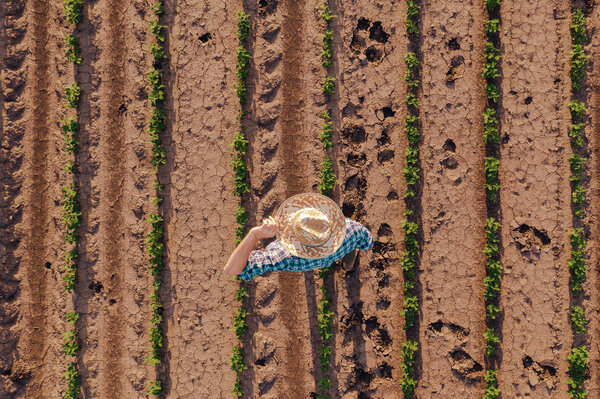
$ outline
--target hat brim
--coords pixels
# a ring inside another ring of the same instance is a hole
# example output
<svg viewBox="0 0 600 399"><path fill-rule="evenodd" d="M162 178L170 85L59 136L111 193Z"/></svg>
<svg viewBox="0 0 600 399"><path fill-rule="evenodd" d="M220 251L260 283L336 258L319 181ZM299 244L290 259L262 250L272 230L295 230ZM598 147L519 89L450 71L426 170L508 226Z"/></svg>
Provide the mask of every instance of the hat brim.
<svg viewBox="0 0 600 399"><path fill-rule="evenodd" d="M293 196L284 201L280 206L276 214L279 222L279 228L277 233L277 237L284 248L294 255L302 258L311 259L323 258L336 252L343 242L346 233L345 218L341 209L333 200L326 196L316 193L302 193ZM294 214L299 210L305 208L314 208L319 210L328 216L332 222L331 228L332 234L328 241L322 245L317 247L312 247L306 246L296 239L292 227L292 219Z"/></svg>

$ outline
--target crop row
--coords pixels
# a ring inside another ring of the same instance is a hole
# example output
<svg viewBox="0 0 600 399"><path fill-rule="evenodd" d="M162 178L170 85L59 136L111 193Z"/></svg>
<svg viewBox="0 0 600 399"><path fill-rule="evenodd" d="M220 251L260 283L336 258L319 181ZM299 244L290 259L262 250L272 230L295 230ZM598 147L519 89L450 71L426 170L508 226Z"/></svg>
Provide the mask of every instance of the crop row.
<svg viewBox="0 0 600 399"><path fill-rule="evenodd" d="M150 353L144 358L149 364L154 365L161 363L164 338L161 326L163 319L163 308L160 296L161 276L164 265L164 250L165 252L163 218L160 214L159 206L162 201L161 192L164 188L160 183L158 176L158 169L166 163L165 150L161 143L160 134L166 129L166 113L161 107L165 98L165 87L163 83L162 66L161 61L167 58L163 45L166 38L165 34L166 26L160 24L160 15L164 12L162 0L157 0L150 3L151 13L151 18L149 22L149 32L154 40L149 46L149 50L153 58L153 67L146 73L148 97L150 108L150 118L148 122L149 141L152 146L151 163L154 169L155 179L153 186L154 193L151 200L156 209L146 220L151 226L145 240L149 261L148 269L153 280L152 288L153 292L150 296L152 314L149 333ZM146 386L147 394L159 397L162 390L162 382L158 375L156 379L147 381Z"/></svg>
<svg viewBox="0 0 600 399"><path fill-rule="evenodd" d="M571 143L572 153L569 161L571 169L571 195L573 215L573 230L568 234L571 246L571 256L568 262L568 267L571 273L571 296L573 305L570 312L570 316L574 338L573 346L567 360L569 377L567 381L567 392L570 398L582 399L587 396L584 386L584 382L587 365L588 350L585 341L585 337L587 321L582 303L583 299L581 294L586 277L587 266L585 256L586 243L585 238L585 212L586 192L582 180L587 162L585 147L584 132L587 109L585 103L573 98L567 105L570 111L572 119L569 135L572 139ZM585 79L586 66L588 62L584 47L587 41L586 19L582 8L573 7L571 30L572 38L572 48L570 54L571 67L570 72L572 91L572 98L579 94Z"/></svg>
<svg viewBox="0 0 600 399"><path fill-rule="evenodd" d="M420 62L415 52L409 50L404 59L407 68L404 77L407 87L405 102L408 111L405 117L404 131L408 140L408 145L405 151L406 164L403 173L407 186L404 196L406 204L402 226L404 233L404 249L401 259L400 264L404 277L403 289L404 293L403 309L401 313L404 317L404 323L403 328L406 332L407 339L402 346L402 357L400 385L405 398L412 398L417 384L416 365L416 358L418 351L418 342L412 338L418 335L415 331L419 306L418 298L415 291L417 276L416 270L419 253L418 235L419 229L418 219L415 212L419 207L413 200L417 193L417 188L420 182L419 153L420 132L418 91L421 85L419 78ZM419 40L419 22L420 6L416 4L415 0L406 0L407 9L406 22L406 30L410 40L410 46L417 47Z"/></svg>
<svg viewBox="0 0 600 399"><path fill-rule="evenodd" d="M234 174L234 184L233 195L241 198L236 213L236 233L235 242L236 246L240 243L245 234L248 217L246 209L241 203L242 194L249 192L248 171L245 159L245 154L247 150L247 142L243 128L242 120L245 116L244 107L247 101L247 94L246 79L248 75L248 69L251 59L251 55L244 45L250 31L250 22L248 14L239 11L235 13L238 17L237 28L237 35L240 43L236 50L237 59L236 68L237 81L234 87L240 104L237 117L239 124L232 143L235 153L231 164ZM243 389L241 381L241 373L248 368L244 362L243 349L241 345L241 341L247 332L246 319L249 313L242 303L243 299L249 295L244 285L240 282L239 287L235 294L236 300L240 302L240 307L234 313L233 330L240 342L232 348L231 361L231 369L237 373L232 393L240 399L243 395Z"/></svg>
<svg viewBox="0 0 600 399"><path fill-rule="evenodd" d="M81 94L81 89L75 81L69 86L65 87L65 108L74 110L75 115L61 120L61 129L63 133L65 151L68 157L63 169L69 176L70 182L62 187L63 196L62 205L63 210L62 223L65 230L64 237L67 247L64 257L65 264L63 278L65 292L76 294L77 266L78 253L77 248L79 238L76 231L81 222L81 215L78 198L78 187L76 182L78 141L79 126L77 115L77 110ZM74 312L66 312L66 321L70 326L67 331L62 333L62 346L64 354L72 359L67 362L65 370L62 376L67 382L63 398L75 399L80 391L80 375L77 360L77 354L80 348L78 340L77 329L75 325L80 315ZM72 26L73 33L82 18L82 0L65 0L63 4L64 16L65 21ZM79 64L81 60L77 37L72 33L66 33L64 39L65 47L65 55L68 62Z"/></svg>
<svg viewBox="0 0 600 399"><path fill-rule="evenodd" d="M318 274L322 281L320 289L322 294L317 308L318 322L318 328L322 346L318 350L322 375L318 380L318 388L323 392L316 395L318 399L330 399L331 378L329 374L332 350L331 345L332 333L331 329L333 313L330 309L330 296L327 288L330 277L330 267L319 269ZM332 136L333 132L333 124L330 110L326 109L319 116L324 119L321 131L319 135L324 153L324 158L321 165L319 188L323 195L329 195L334 187L337 180L332 168L332 162L327 152L333 148ZM327 1L321 7L320 15L326 26L322 39L321 60L326 75L322 83L323 94L328 97L335 91L335 79L328 74L333 64L333 32L331 28L331 22L336 15L332 14Z"/></svg>
<svg viewBox="0 0 600 399"><path fill-rule="evenodd" d="M483 29L486 35L486 41L484 47L484 61L482 69L482 75L485 80L485 92L487 100L486 106L482 116L483 120L483 130L482 137L485 148L484 172L485 178L484 186L488 202L485 232L485 246L483 251L486 258L486 276L484 280L484 296L486 316L486 329L483 335L486 345L485 355L486 363L484 399L496 399L500 394L497 377L497 352L500 339L498 335L500 327L497 319L501 311L499 304L500 285L503 269L500 258L500 231L501 225L497 219L499 215L496 205L498 201L498 193L501 187L498 176L500 162L497 156L499 152L500 135L498 123L496 116L500 91L498 84L498 80L501 75L499 64L501 58L500 51L500 21L499 16L500 0L484 0L484 4L488 14L488 19L484 21Z"/></svg>

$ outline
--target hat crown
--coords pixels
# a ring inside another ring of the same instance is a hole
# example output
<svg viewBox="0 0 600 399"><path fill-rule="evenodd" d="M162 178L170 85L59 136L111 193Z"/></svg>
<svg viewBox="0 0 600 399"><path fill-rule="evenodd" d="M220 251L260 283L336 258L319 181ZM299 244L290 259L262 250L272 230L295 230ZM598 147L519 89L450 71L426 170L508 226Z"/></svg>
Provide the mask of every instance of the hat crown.
<svg viewBox="0 0 600 399"><path fill-rule="evenodd" d="M315 208L305 208L297 211L293 217L292 222L292 229L297 239L304 245L312 247L320 246L328 241L332 234L332 222L328 215Z"/></svg>

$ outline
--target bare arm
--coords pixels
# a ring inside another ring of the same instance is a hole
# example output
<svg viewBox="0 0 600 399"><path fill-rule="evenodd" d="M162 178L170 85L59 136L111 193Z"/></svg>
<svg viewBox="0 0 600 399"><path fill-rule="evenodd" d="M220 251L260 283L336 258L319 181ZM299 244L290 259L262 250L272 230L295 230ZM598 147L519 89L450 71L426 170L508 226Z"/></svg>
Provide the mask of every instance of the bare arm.
<svg viewBox="0 0 600 399"><path fill-rule="evenodd" d="M238 275L244 270L248 261L250 254L255 248L261 238L269 238L275 236L278 228L278 223L275 217L270 217L262 221L262 225L252 228L246 236L234 250L223 270L226 274L231 276Z"/></svg>

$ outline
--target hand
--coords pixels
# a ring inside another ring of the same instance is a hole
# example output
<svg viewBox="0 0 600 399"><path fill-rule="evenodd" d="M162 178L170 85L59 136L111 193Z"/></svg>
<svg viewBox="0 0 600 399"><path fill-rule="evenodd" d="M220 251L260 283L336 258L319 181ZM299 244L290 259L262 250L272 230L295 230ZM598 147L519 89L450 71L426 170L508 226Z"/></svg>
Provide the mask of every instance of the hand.
<svg viewBox="0 0 600 399"><path fill-rule="evenodd" d="M264 219L262 225L253 228L252 230L254 234L257 239L270 238L275 236L279 227L279 224L277 218L271 216L270 218Z"/></svg>

